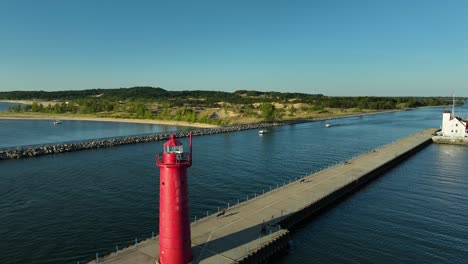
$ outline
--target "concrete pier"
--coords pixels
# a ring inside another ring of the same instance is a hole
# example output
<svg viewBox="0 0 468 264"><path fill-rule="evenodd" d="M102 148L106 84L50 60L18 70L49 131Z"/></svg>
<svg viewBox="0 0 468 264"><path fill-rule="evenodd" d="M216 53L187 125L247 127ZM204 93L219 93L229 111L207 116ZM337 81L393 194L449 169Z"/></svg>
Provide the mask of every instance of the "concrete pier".
<svg viewBox="0 0 468 264"><path fill-rule="evenodd" d="M432 142L431 138L438 129L427 129L337 165L299 179L259 196L226 209L221 212L210 215L191 224L192 238L193 263L266 263L270 257L287 248L289 233L289 228L326 208L336 201L352 193L372 179L378 176ZM157 263L158 257L158 238L155 237L91 262L122 264L138 263L143 264Z"/></svg>

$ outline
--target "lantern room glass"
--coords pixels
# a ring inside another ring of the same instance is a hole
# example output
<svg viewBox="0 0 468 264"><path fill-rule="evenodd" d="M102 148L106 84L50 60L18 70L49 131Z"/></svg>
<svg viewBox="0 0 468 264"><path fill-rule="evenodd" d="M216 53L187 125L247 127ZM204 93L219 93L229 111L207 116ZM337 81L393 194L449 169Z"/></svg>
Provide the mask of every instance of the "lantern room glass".
<svg viewBox="0 0 468 264"><path fill-rule="evenodd" d="M164 152L167 153L172 154L170 153L179 154L183 153L183 146L181 145L179 146L165 146L164 148Z"/></svg>

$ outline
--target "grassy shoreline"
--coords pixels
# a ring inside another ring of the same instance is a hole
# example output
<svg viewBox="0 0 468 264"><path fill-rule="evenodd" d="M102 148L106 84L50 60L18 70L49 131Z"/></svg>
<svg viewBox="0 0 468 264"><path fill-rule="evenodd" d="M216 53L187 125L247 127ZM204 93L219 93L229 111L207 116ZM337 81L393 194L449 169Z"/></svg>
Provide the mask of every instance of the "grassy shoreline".
<svg viewBox="0 0 468 264"><path fill-rule="evenodd" d="M288 107L288 105L273 103L273 116L277 110L280 114L276 117L271 118L266 118L262 110L259 105L255 104L251 106L250 110L244 106L231 105L226 108L221 107L215 108L209 108L189 107L189 115L185 115L186 107L178 107L166 108L162 110L157 108L147 116L147 111L143 114L137 113L135 109L125 112L129 109L120 109L116 111L100 112L85 114L81 113L76 109L55 109L55 107L37 111L24 110L15 112L0 112L0 119L40 119L51 120L56 119L116 122L173 125L205 128L232 125L249 124L262 122L266 119L286 123L297 123L318 121L349 117L392 112L405 111L414 108L397 108L384 110L353 108L334 108L328 107L314 108L310 105L299 104ZM38 103L42 105L47 105L57 104L61 103L57 101L21 100L0 100L2 102L27 104ZM435 107L437 106L422 106L416 108ZM163 114L165 116L155 115L154 112Z"/></svg>
<svg viewBox="0 0 468 264"><path fill-rule="evenodd" d="M63 120L91 121L112 122L134 123L147 124L173 125L178 126L184 126L204 128L220 127L215 125L203 123L169 120L145 119L123 118L99 117L94 114L55 114L31 112L22 112L18 113L14 112L0 112L0 119L14 119L19 120L23 119L30 120L54 120L58 119ZM278 120L279 122L290 123L299 123L320 121L336 119L350 117L363 116L367 115L387 113L405 111L410 109L396 109L392 110L372 111L351 112L347 113L345 112L329 113L306 117L296 117L286 118L282 120ZM245 124L252 123L261 122L261 119L248 122Z"/></svg>

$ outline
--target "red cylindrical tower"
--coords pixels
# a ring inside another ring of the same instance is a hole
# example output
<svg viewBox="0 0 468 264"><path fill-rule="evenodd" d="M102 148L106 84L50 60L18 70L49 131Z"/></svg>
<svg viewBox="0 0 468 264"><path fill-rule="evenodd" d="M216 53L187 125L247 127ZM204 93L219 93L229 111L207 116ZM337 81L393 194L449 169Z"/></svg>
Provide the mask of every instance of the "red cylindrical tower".
<svg viewBox="0 0 468 264"><path fill-rule="evenodd" d="M160 196L159 219L159 262L162 264L186 264L192 261L190 224L188 200L187 168L192 165L192 135L190 132L190 153L184 153L182 144L171 135L170 140L165 143L163 153L157 153L156 163L160 168Z"/></svg>

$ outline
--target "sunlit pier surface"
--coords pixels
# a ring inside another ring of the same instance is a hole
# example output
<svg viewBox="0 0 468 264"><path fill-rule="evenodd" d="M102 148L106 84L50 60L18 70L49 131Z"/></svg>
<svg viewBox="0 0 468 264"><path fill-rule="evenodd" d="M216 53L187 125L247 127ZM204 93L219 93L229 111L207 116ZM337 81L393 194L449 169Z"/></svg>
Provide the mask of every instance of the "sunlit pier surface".
<svg viewBox="0 0 468 264"><path fill-rule="evenodd" d="M275 254L284 250L287 246L289 234L289 228L324 209L338 200L355 191L372 179L378 176L432 142L431 138L438 129L427 129L386 145L344 162L301 178L289 183L279 184L277 188L258 195L238 204L232 204L227 208L222 209L202 219L198 219L191 224L191 232L193 259L192 263L262 263ZM158 263L159 255L158 237L156 236L103 257L99 256L92 263L103 263L128 264L132 263L151 264Z"/></svg>

